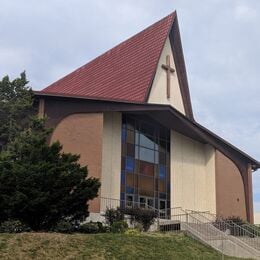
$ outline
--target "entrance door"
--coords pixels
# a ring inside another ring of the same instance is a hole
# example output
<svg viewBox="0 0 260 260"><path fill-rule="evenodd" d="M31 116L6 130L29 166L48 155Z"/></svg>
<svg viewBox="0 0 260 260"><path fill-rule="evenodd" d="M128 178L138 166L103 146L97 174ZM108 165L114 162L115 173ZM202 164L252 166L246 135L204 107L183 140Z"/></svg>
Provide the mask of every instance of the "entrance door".
<svg viewBox="0 0 260 260"><path fill-rule="evenodd" d="M161 218L165 219L166 217L166 209L167 211L166 205L166 201L164 200L160 200L159 203L160 214L160 218Z"/></svg>
<svg viewBox="0 0 260 260"><path fill-rule="evenodd" d="M141 208L148 208L153 209L154 207L154 198L150 197L140 196L139 199L139 204Z"/></svg>
<svg viewBox="0 0 260 260"><path fill-rule="evenodd" d="M133 197L133 195L127 194L126 197L126 207L128 207L132 208L134 205L133 200L134 202Z"/></svg>

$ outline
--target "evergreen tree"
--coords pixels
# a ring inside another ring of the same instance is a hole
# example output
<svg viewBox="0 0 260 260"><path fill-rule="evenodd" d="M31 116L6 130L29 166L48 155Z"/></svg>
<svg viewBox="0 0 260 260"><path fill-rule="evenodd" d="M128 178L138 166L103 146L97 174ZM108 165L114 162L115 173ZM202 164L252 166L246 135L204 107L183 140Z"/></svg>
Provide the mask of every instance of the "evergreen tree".
<svg viewBox="0 0 260 260"><path fill-rule="evenodd" d="M33 119L29 128L17 136L13 142L9 144L7 151L0 156L0 222L9 219L17 219L28 225L34 230L48 230L56 225L57 222L63 219L80 220L88 216L88 210L87 201L96 197L100 186L98 179L92 178L87 178L87 167L81 167L78 162L79 156L61 152L62 147L58 141L49 146L46 141L50 131L45 129L43 120L39 119Z"/></svg>
<svg viewBox="0 0 260 260"><path fill-rule="evenodd" d="M35 112L33 108L33 92L26 86L27 82L25 73L21 73L21 77L11 82L7 76L0 83L0 141L4 146L4 150L0 151L0 222L10 219L19 220L28 225L34 230L48 230L55 226L59 221L64 219L75 220L81 220L88 216L88 207L87 202L97 196L100 185L99 179L94 178L87 178L88 174L87 167L81 167L78 161L80 155L73 155L69 153L63 153L61 144L58 142L48 145L47 139L52 130L44 128L44 120L32 116Z"/></svg>
<svg viewBox="0 0 260 260"><path fill-rule="evenodd" d="M0 83L0 150L6 147L7 143L14 139L16 134L24 129L28 126L30 120L30 116L36 112L33 108L33 93L31 89L27 86L28 82L24 71L20 76L21 77L11 81L8 76L4 77Z"/></svg>

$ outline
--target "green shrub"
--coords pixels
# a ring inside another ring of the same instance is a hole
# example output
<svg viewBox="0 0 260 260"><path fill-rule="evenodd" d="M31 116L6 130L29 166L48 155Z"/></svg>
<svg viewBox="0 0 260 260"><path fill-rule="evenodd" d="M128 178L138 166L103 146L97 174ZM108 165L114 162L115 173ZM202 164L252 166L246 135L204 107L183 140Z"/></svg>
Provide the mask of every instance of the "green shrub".
<svg viewBox="0 0 260 260"><path fill-rule="evenodd" d="M124 220L124 214L121 210L120 208L114 209L115 208L108 209L110 208L107 208L105 214L105 218L107 222L111 227L115 221L116 222Z"/></svg>
<svg viewBox="0 0 260 260"><path fill-rule="evenodd" d="M18 220L9 220L1 223L0 228L0 233L16 233L27 232L31 231L31 229L20 221Z"/></svg>
<svg viewBox="0 0 260 260"><path fill-rule="evenodd" d="M71 233L75 231L75 229L71 222L70 222L66 220L61 220L63 221L59 221L55 227L54 230L55 232L64 233Z"/></svg>
<svg viewBox="0 0 260 260"><path fill-rule="evenodd" d="M229 216L231 217L222 218L218 218L213 224L214 226L222 231L227 232L232 235L235 236L244 236L245 234L244 230L241 229L241 227L247 223L244 220L237 216ZM249 229L248 231L250 232Z"/></svg>
<svg viewBox="0 0 260 260"><path fill-rule="evenodd" d="M109 228L106 224L106 226L102 224L104 223L101 222L96 222L99 228L99 233L102 233L109 232Z"/></svg>
<svg viewBox="0 0 260 260"><path fill-rule="evenodd" d="M120 220L122 221L117 221L112 224L111 227L111 232L116 233L125 233L128 228L128 224L124 221Z"/></svg>
<svg viewBox="0 0 260 260"><path fill-rule="evenodd" d="M127 208L123 210L124 214L129 215L131 216L131 220L132 222L136 222L141 224L143 228L143 231L148 231L150 227L154 222L156 217L157 217L157 213L154 211L149 209L135 208Z"/></svg>
<svg viewBox="0 0 260 260"><path fill-rule="evenodd" d="M80 224L79 231L79 232L84 233L103 233L108 231L108 227L104 226L103 225L101 222L88 222L90 223L85 223L81 225Z"/></svg>
<svg viewBox="0 0 260 260"><path fill-rule="evenodd" d="M228 216L230 217L224 218L222 220L227 222L231 222L235 223L235 224L240 226L246 223L241 217L237 216Z"/></svg>
<svg viewBox="0 0 260 260"><path fill-rule="evenodd" d="M98 227L97 223L95 223L89 222L91 223L86 223L81 225L79 228L79 232L84 233L98 233L99 231L99 225Z"/></svg>

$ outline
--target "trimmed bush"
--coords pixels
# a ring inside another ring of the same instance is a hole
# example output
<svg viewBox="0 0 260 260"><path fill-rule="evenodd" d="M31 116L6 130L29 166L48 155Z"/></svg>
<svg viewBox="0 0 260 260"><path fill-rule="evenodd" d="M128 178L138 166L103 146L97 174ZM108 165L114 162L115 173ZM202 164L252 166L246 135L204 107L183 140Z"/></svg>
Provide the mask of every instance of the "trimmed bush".
<svg viewBox="0 0 260 260"><path fill-rule="evenodd" d="M122 212L120 208L114 209L115 208L108 209L110 208L107 208L105 214L105 218L107 222L111 227L115 221L116 222L124 220L124 212Z"/></svg>
<svg viewBox="0 0 260 260"><path fill-rule="evenodd" d="M80 225L79 230L79 232L84 233L104 233L108 231L109 229L108 227L104 226L103 225L101 222L90 222L88 223L87 223Z"/></svg>
<svg viewBox="0 0 260 260"><path fill-rule="evenodd" d="M218 218L213 224L214 226L222 231L234 236L244 236L245 234L243 230L241 230L241 227L247 223L244 220L237 216L229 216L231 217L223 218ZM248 231L250 232L249 229ZM247 233L246 235L248 235Z"/></svg>
<svg viewBox="0 0 260 260"><path fill-rule="evenodd" d="M54 230L56 232L63 233L67 233L69 234L75 231L75 229L73 225L71 224L72 223L66 220L61 220L63 221L59 221L56 226Z"/></svg>
<svg viewBox="0 0 260 260"><path fill-rule="evenodd" d="M81 225L79 228L79 232L84 233L99 233L99 225L98 227L97 223L89 222L91 223L86 223Z"/></svg>
<svg viewBox="0 0 260 260"><path fill-rule="evenodd" d="M111 227L111 232L116 233L125 233L128 228L128 224L124 221L120 220L122 221L117 221L112 224Z"/></svg>
<svg viewBox="0 0 260 260"><path fill-rule="evenodd" d="M0 233L16 233L27 232L31 231L31 229L20 221L18 220L9 220L1 223L0 228Z"/></svg>
<svg viewBox="0 0 260 260"><path fill-rule="evenodd" d="M127 208L123 210L124 214L129 215L131 216L131 220L132 222L136 222L141 224L143 228L143 231L148 231L150 227L154 222L156 217L157 217L157 213L154 211L149 209L135 208Z"/></svg>

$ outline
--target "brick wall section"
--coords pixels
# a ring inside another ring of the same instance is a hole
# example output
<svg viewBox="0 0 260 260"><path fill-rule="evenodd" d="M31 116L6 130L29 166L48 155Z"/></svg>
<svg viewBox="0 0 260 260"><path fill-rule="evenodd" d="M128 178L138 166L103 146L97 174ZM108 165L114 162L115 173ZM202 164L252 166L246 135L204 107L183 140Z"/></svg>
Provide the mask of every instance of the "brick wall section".
<svg viewBox="0 0 260 260"><path fill-rule="evenodd" d="M63 151L81 155L80 162L83 166L88 165L88 176L92 176L101 179L102 151L103 120L103 113L92 113L90 114L84 113L82 114L75 114L65 117L56 127L53 133L51 138L51 142L59 140L63 146ZM89 212L100 212L100 198L97 198L89 203Z"/></svg>
<svg viewBox="0 0 260 260"><path fill-rule="evenodd" d="M247 219L245 199L245 194L244 187L241 175L236 165L228 158L220 152L216 150L216 156L215 160L216 164L216 209L217 215L226 217L233 216L238 216L246 220Z"/></svg>

